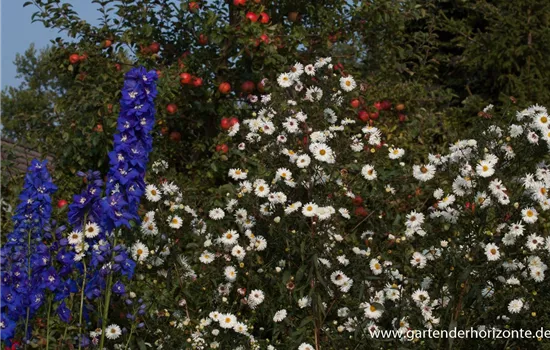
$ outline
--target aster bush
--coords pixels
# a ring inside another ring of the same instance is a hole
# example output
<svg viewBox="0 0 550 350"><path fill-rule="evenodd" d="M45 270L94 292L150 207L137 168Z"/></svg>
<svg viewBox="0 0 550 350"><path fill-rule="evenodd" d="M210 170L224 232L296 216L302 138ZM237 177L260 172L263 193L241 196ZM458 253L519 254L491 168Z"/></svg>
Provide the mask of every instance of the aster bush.
<svg viewBox="0 0 550 350"><path fill-rule="evenodd" d="M228 142L230 152L216 163L227 171L227 183L200 196L171 181L167 162L158 159L148 177L146 210L142 216L141 241L133 249L147 252L138 257L138 273L152 301L151 322L157 330L150 340L159 348L259 348L264 349L383 348L391 344L405 348L464 347L480 339L375 339L374 330L470 329L537 329L546 324L546 273L550 249L548 201L550 125L546 109L538 105L522 111L505 110L491 111L496 117L471 137L451 144L443 154L422 154L393 143L392 135L357 119L346 101L359 95L358 80L334 71L330 58L322 58L310 64L296 64L291 71L264 81L271 93L249 97L249 103L242 106L246 119L232 122L219 140ZM538 340L517 339L485 341L492 346L529 346Z"/></svg>

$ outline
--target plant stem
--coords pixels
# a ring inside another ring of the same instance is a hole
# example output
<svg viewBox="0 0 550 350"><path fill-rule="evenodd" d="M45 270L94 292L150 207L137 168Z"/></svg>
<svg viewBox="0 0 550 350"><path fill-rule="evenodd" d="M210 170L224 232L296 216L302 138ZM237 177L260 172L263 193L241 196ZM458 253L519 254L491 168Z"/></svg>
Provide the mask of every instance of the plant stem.
<svg viewBox="0 0 550 350"><path fill-rule="evenodd" d="M53 296L50 296L49 299L47 316L47 320L46 339L46 350L49 350L49 340L50 324L50 318L52 302Z"/></svg>
<svg viewBox="0 0 550 350"><path fill-rule="evenodd" d="M132 326L131 331L129 335L128 339L125 345L125 350L128 349L128 346L130 342L131 338L133 334L133 332L135 328L135 322Z"/></svg>
<svg viewBox="0 0 550 350"><path fill-rule="evenodd" d="M111 292L113 275L111 270L109 273L106 289L104 308L102 316L102 330L100 344L99 349L103 349L104 342L105 338L105 330L108 317L109 308L110 304ZM116 245L116 235L113 242L111 260L113 260L114 254L114 248Z"/></svg>
<svg viewBox="0 0 550 350"><path fill-rule="evenodd" d="M83 262L84 269L84 273L82 285L81 296L80 304L79 325L79 340L78 349L80 350L81 348L82 323L83 305L84 301L86 277L87 271L85 262Z"/></svg>

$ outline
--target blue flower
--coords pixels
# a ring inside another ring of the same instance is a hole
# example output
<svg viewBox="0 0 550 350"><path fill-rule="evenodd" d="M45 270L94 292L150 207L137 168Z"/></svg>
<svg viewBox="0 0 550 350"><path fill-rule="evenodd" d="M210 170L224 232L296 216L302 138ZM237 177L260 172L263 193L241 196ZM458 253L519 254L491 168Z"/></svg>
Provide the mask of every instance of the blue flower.
<svg viewBox="0 0 550 350"><path fill-rule="evenodd" d="M71 319L71 312L69 308L67 307L65 302L63 301L58 307L56 311L61 320L66 323L69 323Z"/></svg>
<svg viewBox="0 0 550 350"><path fill-rule="evenodd" d="M15 330L17 323L17 322L6 315L6 314L2 313L0 316L0 337L2 341L8 341L13 338L15 334Z"/></svg>
<svg viewBox="0 0 550 350"><path fill-rule="evenodd" d="M113 285L112 290L115 294L122 295L125 293L125 287L123 283L119 281L118 281Z"/></svg>

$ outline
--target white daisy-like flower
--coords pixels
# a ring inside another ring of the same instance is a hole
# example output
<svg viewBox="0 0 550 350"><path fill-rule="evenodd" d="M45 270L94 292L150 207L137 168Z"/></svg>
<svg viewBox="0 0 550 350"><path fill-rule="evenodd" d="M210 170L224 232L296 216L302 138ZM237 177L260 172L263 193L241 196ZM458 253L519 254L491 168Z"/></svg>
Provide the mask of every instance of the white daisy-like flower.
<svg viewBox="0 0 550 350"><path fill-rule="evenodd" d="M317 212L318 206L317 204L310 202L309 202L302 207L302 214L307 217L311 217L315 216Z"/></svg>
<svg viewBox="0 0 550 350"><path fill-rule="evenodd" d="M298 307L302 309L306 307L311 305L311 299L307 296L303 297L298 300Z"/></svg>
<svg viewBox="0 0 550 350"><path fill-rule="evenodd" d="M391 147L390 149L389 147L389 158L393 160L401 158L405 153L404 149L400 148L395 148Z"/></svg>
<svg viewBox="0 0 550 350"><path fill-rule="evenodd" d="M380 318L381 317L383 312L373 304L367 303L365 303L364 308L364 313L366 318L373 319L375 320Z"/></svg>
<svg viewBox="0 0 550 350"><path fill-rule="evenodd" d="M179 216L175 215L170 219L168 219L169 225L171 228L178 229L182 227L183 221Z"/></svg>
<svg viewBox="0 0 550 350"><path fill-rule="evenodd" d="M105 337L111 340L115 340L120 337L120 336L122 333L121 328L116 324L110 324L112 325L107 326L105 330Z"/></svg>
<svg viewBox="0 0 550 350"><path fill-rule="evenodd" d="M363 167L361 171L362 176L367 180L372 181L370 180L375 180L377 177L377 173L373 166L368 164L364 166Z"/></svg>
<svg viewBox="0 0 550 350"><path fill-rule="evenodd" d="M235 257L240 261L242 261L244 258L246 254L246 252L244 248L239 245L235 245L232 249L231 254Z"/></svg>
<svg viewBox="0 0 550 350"><path fill-rule="evenodd" d="M357 85L355 81L352 76L348 76L346 77L341 77L340 80L340 85L341 89L347 92L349 92L353 90Z"/></svg>
<svg viewBox="0 0 550 350"><path fill-rule="evenodd" d="M291 75L293 79L297 79L298 77L304 73L304 67L301 63L297 62L291 67L290 72L289 74Z"/></svg>
<svg viewBox="0 0 550 350"><path fill-rule="evenodd" d="M263 198L268 196L270 192L270 189L268 185L263 181L258 181L255 185L254 194L255 192L256 196Z"/></svg>
<svg viewBox="0 0 550 350"><path fill-rule="evenodd" d="M239 168L233 168L229 170L228 175L230 177L235 180L245 180L247 177L247 173Z"/></svg>
<svg viewBox="0 0 550 350"><path fill-rule="evenodd" d="M219 321L220 327L226 329L230 329L234 327L236 325L237 321L236 317L232 314L221 314L219 317Z"/></svg>
<svg viewBox="0 0 550 350"><path fill-rule="evenodd" d="M523 307L524 305L523 301L520 299L515 299L511 301L510 302L508 305L508 311L511 313L519 313Z"/></svg>
<svg viewBox="0 0 550 350"><path fill-rule="evenodd" d="M199 258L199 261L205 264L208 264L215 260L215 254L205 250L201 255Z"/></svg>
<svg viewBox="0 0 550 350"><path fill-rule="evenodd" d="M530 207L522 210L522 220L526 223L530 224L535 223L538 219L538 213L535 208Z"/></svg>
<svg viewBox="0 0 550 350"><path fill-rule="evenodd" d="M431 165L432 164L428 164L426 165L414 165L413 168L413 174L414 178L423 182L429 181L430 180L435 176L436 170L435 166Z"/></svg>
<svg viewBox="0 0 550 350"><path fill-rule="evenodd" d="M239 234L234 230L228 230L221 236L220 240L223 244L227 246L231 246L237 243L238 237L239 239Z"/></svg>
<svg viewBox="0 0 550 350"><path fill-rule="evenodd" d="M315 67L313 65L309 64L304 67L304 70L306 74L311 76L315 75Z"/></svg>
<svg viewBox="0 0 550 350"><path fill-rule="evenodd" d="M476 172L479 176L484 177L489 177L491 176L496 172L492 163L486 160L483 160L479 162L479 163L476 167Z"/></svg>
<svg viewBox="0 0 550 350"><path fill-rule="evenodd" d="M298 348L298 350L315 350L313 346L309 344L304 342L304 343L301 344Z"/></svg>
<svg viewBox="0 0 550 350"><path fill-rule="evenodd" d="M246 334L248 330L248 328L245 324L241 322L238 322L234 325L233 330L236 332L242 334Z"/></svg>
<svg viewBox="0 0 550 350"><path fill-rule="evenodd" d="M425 290L421 289L417 289L411 296L413 300L418 305L425 305L429 303L430 299L429 295Z"/></svg>
<svg viewBox="0 0 550 350"><path fill-rule="evenodd" d="M338 211L342 217L344 217L346 219L350 219L351 217L348 209L344 208L340 208Z"/></svg>
<svg viewBox="0 0 550 350"><path fill-rule="evenodd" d="M420 228L423 223L424 223L425 217L423 213L419 213L415 211L412 211L406 216L407 220L405 224L407 228L415 229Z"/></svg>
<svg viewBox="0 0 550 350"><path fill-rule="evenodd" d="M88 238L94 238L98 236L101 231L101 230L98 224L92 222L88 222L85 227L84 233L87 239Z"/></svg>
<svg viewBox="0 0 550 350"><path fill-rule="evenodd" d="M425 267L427 262L427 258L422 254L418 252L415 252L412 257L410 261L411 265L420 269L424 268Z"/></svg>
<svg viewBox="0 0 550 350"><path fill-rule="evenodd" d="M149 184L148 186L147 184L145 191L146 199L152 202L158 202L161 198L161 194L159 190L155 185L151 184Z"/></svg>
<svg viewBox="0 0 550 350"><path fill-rule="evenodd" d="M349 279L342 271L338 270L339 271L335 271L331 274L330 278L333 283L338 286L341 286Z"/></svg>
<svg viewBox="0 0 550 350"><path fill-rule="evenodd" d="M256 289L251 291L247 299L248 304L253 310L263 302L265 298L265 293L264 295L263 291L259 290Z"/></svg>
<svg viewBox="0 0 550 350"><path fill-rule="evenodd" d="M233 266L226 266L224 270L224 274L227 281L229 282L233 282L236 280L237 276L237 272L235 267Z"/></svg>
<svg viewBox="0 0 550 350"><path fill-rule="evenodd" d="M500 259L500 254L499 249L497 245L493 243L489 243L491 244L487 244L485 248L485 253L487 257L488 261L496 261Z"/></svg>
<svg viewBox="0 0 550 350"><path fill-rule="evenodd" d="M75 230L76 231L72 231L68 236L68 243L71 245L76 245L81 243L83 238L83 235L81 231Z"/></svg>
<svg viewBox="0 0 550 350"><path fill-rule="evenodd" d="M301 168L305 168L308 167L311 162L311 159L308 154L304 154L297 157L296 162L297 167Z"/></svg>
<svg viewBox="0 0 550 350"><path fill-rule="evenodd" d="M531 251L533 251L543 247L544 243L545 243L544 238L534 233L527 236L526 241L526 247Z"/></svg>
<svg viewBox="0 0 550 350"><path fill-rule="evenodd" d="M277 311L273 317L273 321L277 323L280 322L281 322L287 317L287 313L286 309L282 309L282 310Z"/></svg>
<svg viewBox="0 0 550 350"><path fill-rule="evenodd" d="M136 261L140 262L141 261L145 261L149 254L149 250L148 247L139 241L137 241L132 247L131 251L133 259Z"/></svg>
<svg viewBox="0 0 550 350"><path fill-rule="evenodd" d="M299 209L302 205L302 203L300 202L295 202L289 205L285 208L285 214L287 214L287 215L292 213Z"/></svg>
<svg viewBox="0 0 550 350"><path fill-rule="evenodd" d="M287 180L291 180L292 178L292 172L291 172L286 168L279 168L276 173L275 180L276 181L278 181L280 179Z"/></svg>
<svg viewBox="0 0 550 350"><path fill-rule="evenodd" d="M220 220L224 218L225 216L225 212L220 208L215 208L209 211L209 217L214 220Z"/></svg>
<svg viewBox="0 0 550 350"><path fill-rule="evenodd" d="M277 79L279 86L286 88L291 87L294 82L292 75L287 73L281 73Z"/></svg>
<svg viewBox="0 0 550 350"><path fill-rule="evenodd" d="M378 259L371 259L369 266L374 275L380 275L382 272L383 271L382 266L379 261Z"/></svg>
<svg viewBox="0 0 550 350"><path fill-rule="evenodd" d="M332 150L327 144L323 143L320 143L314 142L310 144L309 149L310 151L317 160L331 164L335 162L335 158L334 154Z"/></svg>

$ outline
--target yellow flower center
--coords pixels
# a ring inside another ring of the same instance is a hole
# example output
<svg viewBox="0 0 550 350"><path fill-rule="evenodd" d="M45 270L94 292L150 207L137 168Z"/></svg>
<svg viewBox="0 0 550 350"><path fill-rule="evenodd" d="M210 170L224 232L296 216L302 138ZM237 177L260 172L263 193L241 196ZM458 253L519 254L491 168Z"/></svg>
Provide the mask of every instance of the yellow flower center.
<svg viewBox="0 0 550 350"><path fill-rule="evenodd" d="M377 310L375 306L371 305L370 307L370 311L373 312L375 312Z"/></svg>

